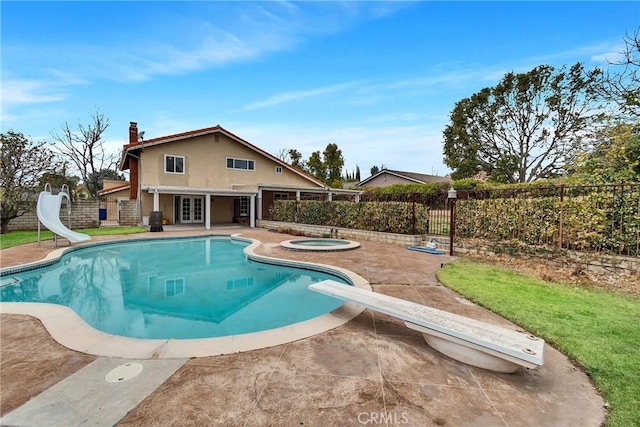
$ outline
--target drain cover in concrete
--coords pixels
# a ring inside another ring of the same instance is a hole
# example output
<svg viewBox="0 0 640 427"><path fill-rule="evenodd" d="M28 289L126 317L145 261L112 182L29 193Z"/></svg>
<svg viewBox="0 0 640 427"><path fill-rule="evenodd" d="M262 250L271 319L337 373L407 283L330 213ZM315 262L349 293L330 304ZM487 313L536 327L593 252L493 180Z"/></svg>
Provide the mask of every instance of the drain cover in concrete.
<svg viewBox="0 0 640 427"><path fill-rule="evenodd" d="M126 381L135 377L141 373L143 369L142 364L133 362L127 363L114 368L107 373L105 377L105 380L110 383L116 383Z"/></svg>

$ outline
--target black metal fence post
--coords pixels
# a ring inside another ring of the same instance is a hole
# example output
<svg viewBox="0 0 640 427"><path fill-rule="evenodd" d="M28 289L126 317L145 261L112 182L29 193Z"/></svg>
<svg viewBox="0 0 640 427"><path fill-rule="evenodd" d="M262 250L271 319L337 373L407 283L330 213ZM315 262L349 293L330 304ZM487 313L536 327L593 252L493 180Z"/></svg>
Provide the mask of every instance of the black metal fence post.
<svg viewBox="0 0 640 427"><path fill-rule="evenodd" d="M452 187L447 194L447 198L450 203L450 213L449 236L449 255L452 256L454 255L454 249L455 227L455 204L457 197L457 191Z"/></svg>

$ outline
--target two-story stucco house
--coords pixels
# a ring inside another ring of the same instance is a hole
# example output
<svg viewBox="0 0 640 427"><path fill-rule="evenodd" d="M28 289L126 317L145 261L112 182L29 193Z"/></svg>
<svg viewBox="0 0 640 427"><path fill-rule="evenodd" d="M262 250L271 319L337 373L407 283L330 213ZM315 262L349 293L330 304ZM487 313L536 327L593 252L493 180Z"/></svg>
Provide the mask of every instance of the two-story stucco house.
<svg viewBox="0 0 640 427"><path fill-rule="evenodd" d="M332 188L219 126L202 129L145 140L139 138L137 124L131 121L129 132L129 143L124 147L120 164L120 170L130 170L129 200L139 200L141 217L148 216L153 211L161 211L165 219L172 224L201 223L206 230L216 224L238 222L254 227L257 219L269 219L269 209L276 200L331 199L333 194L351 194L356 200L361 191L336 189Z"/></svg>

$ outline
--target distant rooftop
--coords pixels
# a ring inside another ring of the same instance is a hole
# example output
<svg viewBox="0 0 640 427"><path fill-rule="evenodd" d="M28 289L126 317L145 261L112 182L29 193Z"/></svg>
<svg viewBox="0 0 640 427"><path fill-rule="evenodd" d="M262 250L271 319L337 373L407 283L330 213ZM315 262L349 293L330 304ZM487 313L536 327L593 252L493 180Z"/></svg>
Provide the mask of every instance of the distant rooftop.
<svg viewBox="0 0 640 427"><path fill-rule="evenodd" d="M387 169L382 169L377 173L358 183L357 186L362 186L379 176L387 174L399 177L420 184L430 183L437 182L452 182L451 178L442 176L395 170Z"/></svg>

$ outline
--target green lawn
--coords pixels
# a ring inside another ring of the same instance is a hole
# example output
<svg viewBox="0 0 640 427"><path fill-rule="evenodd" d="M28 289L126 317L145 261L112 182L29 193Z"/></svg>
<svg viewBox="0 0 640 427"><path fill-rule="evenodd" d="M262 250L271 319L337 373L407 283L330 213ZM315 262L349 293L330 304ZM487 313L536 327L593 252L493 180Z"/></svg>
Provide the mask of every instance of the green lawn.
<svg viewBox="0 0 640 427"><path fill-rule="evenodd" d="M590 290L573 286L545 282L484 263L461 259L438 271L438 278L446 286L541 337L585 368L610 406L610 412L607 425L613 427L640 426L640 299L620 294Z"/></svg>
<svg viewBox="0 0 640 427"><path fill-rule="evenodd" d="M6 234L0 235L0 249L4 249L28 243L37 242L38 240L38 235L37 231L16 231ZM102 228L82 229L73 230L93 236L109 235L130 234L147 232L144 227L106 227ZM53 233L47 230L41 231L41 240L53 240Z"/></svg>

